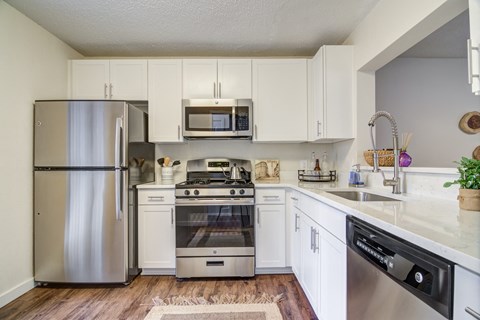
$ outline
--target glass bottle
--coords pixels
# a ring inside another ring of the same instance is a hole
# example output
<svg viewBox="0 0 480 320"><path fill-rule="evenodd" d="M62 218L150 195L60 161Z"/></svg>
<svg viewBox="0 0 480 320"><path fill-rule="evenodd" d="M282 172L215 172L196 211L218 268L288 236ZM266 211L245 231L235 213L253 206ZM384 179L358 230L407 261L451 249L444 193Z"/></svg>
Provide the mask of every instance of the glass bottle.
<svg viewBox="0 0 480 320"><path fill-rule="evenodd" d="M317 159L316 158L315 163L314 171L320 172L321 170L320 166L319 159Z"/></svg>
<svg viewBox="0 0 480 320"><path fill-rule="evenodd" d="M320 167L321 167L321 171L322 175L328 175L329 173L329 171L327 159L327 152L324 152L322 156L322 159Z"/></svg>
<svg viewBox="0 0 480 320"><path fill-rule="evenodd" d="M311 155L310 163L309 164L309 168L310 170L314 170L314 169L316 165L316 157L315 152L312 152Z"/></svg>

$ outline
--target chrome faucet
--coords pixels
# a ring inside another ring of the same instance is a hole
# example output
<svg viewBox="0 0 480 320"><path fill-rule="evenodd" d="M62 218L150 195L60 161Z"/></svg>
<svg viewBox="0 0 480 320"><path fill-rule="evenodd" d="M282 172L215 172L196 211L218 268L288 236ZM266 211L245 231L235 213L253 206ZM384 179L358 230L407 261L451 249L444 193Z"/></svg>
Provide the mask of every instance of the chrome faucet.
<svg viewBox="0 0 480 320"><path fill-rule="evenodd" d="M377 111L371 118L368 124L370 127L370 132L373 149L373 172L381 172L383 179L383 186L392 186L393 188L392 193L397 194L401 193L400 187L399 166L399 159L398 136L398 131L396 122L391 114L385 111ZM379 155L377 151L373 134L373 129L376 120L381 117L385 117L390 121L391 125L393 140L394 162L394 174L393 179L386 179L383 171L379 167L378 161Z"/></svg>

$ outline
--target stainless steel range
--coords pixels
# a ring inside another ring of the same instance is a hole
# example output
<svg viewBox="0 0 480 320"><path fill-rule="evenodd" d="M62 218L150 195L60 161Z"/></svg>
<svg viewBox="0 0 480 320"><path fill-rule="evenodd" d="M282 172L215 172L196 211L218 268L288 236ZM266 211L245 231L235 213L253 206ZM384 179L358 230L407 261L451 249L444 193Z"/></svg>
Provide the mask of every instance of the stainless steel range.
<svg viewBox="0 0 480 320"><path fill-rule="evenodd" d="M203 277L254 277L254 242L254 185L251 181L251 173L252 169L250 160L232 159L201 159L187 161L187 180L176 185L176 278Z"/></svg>

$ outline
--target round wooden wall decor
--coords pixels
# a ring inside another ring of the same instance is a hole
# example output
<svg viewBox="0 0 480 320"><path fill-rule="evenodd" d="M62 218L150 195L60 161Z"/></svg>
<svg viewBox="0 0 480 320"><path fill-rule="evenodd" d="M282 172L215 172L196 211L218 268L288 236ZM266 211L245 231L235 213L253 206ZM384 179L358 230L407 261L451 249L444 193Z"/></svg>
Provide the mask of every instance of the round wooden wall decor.
<svg viewBox="0 0 480 320"><path fill-rule="evenodd" d="M464 132L468 134L475 134L480 132L480 112L474 111L465 114L461 119L459 123L459 128Z"/></svg>
<svg viewBox="0 0 480 320"><path fill-rule="evenodd" d="M474 149L474 150L472 154L472 157L477 160L480 160L480 145L478 146Z"/></svg>

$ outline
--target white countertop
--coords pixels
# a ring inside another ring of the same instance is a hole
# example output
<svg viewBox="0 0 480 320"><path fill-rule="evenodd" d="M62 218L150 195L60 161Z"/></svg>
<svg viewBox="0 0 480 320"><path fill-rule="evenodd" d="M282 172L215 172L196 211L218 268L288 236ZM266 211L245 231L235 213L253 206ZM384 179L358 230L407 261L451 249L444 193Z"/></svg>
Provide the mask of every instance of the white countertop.
<svg viewBox="0 0 480 320"><path fill-rule="evenodd" d="M269 184L255 183L256 188L290 187L342 211L365 221L386 231L471 270L480 274L480 211L459 210L458 201L445 200L408 194L396 195L368 188L343 188L331 183L318 183L282 180L279 184ZM326 190L353 190L369 192L401 200L400 202L376 202L361 202L349 200L327 193Z"/></svg>
<svg viewBox="0 0 480 320"><path fill-rule="evenodd" d="M333 183L302 182L293 179L283 179L278 183L267 183L255 182L255 188L292 188L346 213L359 218L386 231L447 259L453 262L480 274L480 212L460 210L458 206L458 201L440 199L408 194L396 195L375 189L365 188L346 188ZM359 202L349 200L327 193L326 190L353 190L364 191L402 200L398 202ZM176 183L183 181L183 179L161 181L138 185L137 189L161 189L174 188Z"/></svg>

